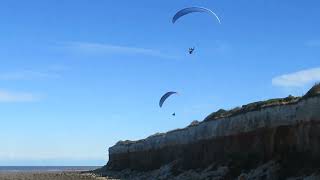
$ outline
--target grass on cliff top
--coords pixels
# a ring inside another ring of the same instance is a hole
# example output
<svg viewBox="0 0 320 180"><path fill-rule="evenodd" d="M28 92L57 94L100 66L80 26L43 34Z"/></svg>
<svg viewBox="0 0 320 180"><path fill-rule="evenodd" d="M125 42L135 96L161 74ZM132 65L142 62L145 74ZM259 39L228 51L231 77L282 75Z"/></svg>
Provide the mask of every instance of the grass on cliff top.
<svg viewBox="0 0 320 180"><path fill-rule="evenodd" d="M244 113L251 111L254 111L262 109L268 107L290 104L299 102L302 99L304 99L320 95L320 83L316 83L303 97L295 97L291 95L285 98L280 98L270 99L265 101L261 101L255 102L245 105L241 107L237 107L230 110L219 109L218 111L212 113L203 120L204 122L209 121L216 120L221 118L228 117ZM127 140L125 141L120 141L116 144L119 145L127 145L138 141L131 141ZM196 126L201 123L201 122L194 120L188 127ZM167 133L157 133L155 134L148 137L148 138L153 137L165 135ZM168 133L178 131L183 129L177 129L166 132Z"/></svg>
<svg viewBox="0 0 320 180"><path fill-rule="evenodd" d="M204 121L209 121L219 119L224 117L228 117L251 111L259 110L263 108L280 105L283 105L297 102L302 98L300 97L295 97L290 95L289 97L283 98L270 99L265 101L260 101L248 104L241 107L237 107L233 109L229 110L220 109L220 110L211 114L204 119Z"/></svg>
<svg viewBox="0 0 320 180"><path fill-rule="evenodd" d="M320 83L316 83L304 96L304 98L314 97L315 96L320 95Z"/></svg>
<svg viewBox="0 0 320 180"><path fill-rule="evenodd" d="M302 99L304 99L320 95L320 83L316 83L303 97L296 97L289 95L288 97L284 98L280 98L270 99L265 101L261 101L248 104L241 107L237 107L233 109L229 110L227 110L221 109L211 114L204 119L204 121L209 121L231 116L251 111L259 110L263 108L268 107L280 105L284 105L298 102Z"/></svg>

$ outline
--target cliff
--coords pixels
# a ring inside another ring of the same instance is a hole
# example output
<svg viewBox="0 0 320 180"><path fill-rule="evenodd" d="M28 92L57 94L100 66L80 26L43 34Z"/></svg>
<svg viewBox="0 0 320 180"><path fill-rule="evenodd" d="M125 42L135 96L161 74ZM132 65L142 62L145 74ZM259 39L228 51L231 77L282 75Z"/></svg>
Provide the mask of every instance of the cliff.
<svg viewBox="0 0 320 180"><path fill-rule="evenodd" d="M151 172L169 165L170 167L170 175L175 176L191 170L205 170L210 167L212 172L226 172L219 178L230 179L240 176L242 172L253 173L253 169L267 164L270 169L277 169L277 177L286 177L292 174L299 173L297 169L301 170L300 166L306 167L310 169L320 167L320 86L318 85L312 88L304 97L298 98L290 96L282 99L276 99L253 103L229 111L221 110L208 116L204 121L195 123L185 128L171 131L166 133L158 134L149 137L138 141L120 141L114 146L109 148L109 161L103 170L117 172L125 170L132 170L136 172ZM266 179L274 179L275 175L265 174ZM286 168L271 168L271 167L289 166ZM221 170L224 167L228 169Z"/></svg>

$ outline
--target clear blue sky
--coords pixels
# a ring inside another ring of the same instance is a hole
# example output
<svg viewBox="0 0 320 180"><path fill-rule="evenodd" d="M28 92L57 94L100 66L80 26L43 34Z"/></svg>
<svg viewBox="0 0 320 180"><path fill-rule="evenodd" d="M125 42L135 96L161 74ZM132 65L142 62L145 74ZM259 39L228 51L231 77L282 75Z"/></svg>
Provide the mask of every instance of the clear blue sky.
<svg viewBox="0 0 320 180"><path fill-rule="evenodd" d="M1 38L0 45L0 112L1 116L0 137L0 165L104 165L107 160L107 148L119 140L144 138L152 134L186 126L193 120L201 120L210 113L220 108L227 109L254 101L290 95L301 95L316 81L320 80L319 58L320 54L320 2L316 0L304 1L250 0L181 0L177 1L167 0L158 1L140 0L108 0L70 0L66 1L50 0L32 0L26 1L6 0L1 2L0 11ZM220 26L212 16L205 14L194 14L182 18L174 26L170 21L176 11L186 6L202 6L212 9L220 16L222 22ZM170 90L179 91L180 95L171 98L161 110L158 106L158 100L163 93ZM195 54L191 56L187 55L187 48L196 46ZM177 113L176 117L171 116L172 111Z"/></svg>

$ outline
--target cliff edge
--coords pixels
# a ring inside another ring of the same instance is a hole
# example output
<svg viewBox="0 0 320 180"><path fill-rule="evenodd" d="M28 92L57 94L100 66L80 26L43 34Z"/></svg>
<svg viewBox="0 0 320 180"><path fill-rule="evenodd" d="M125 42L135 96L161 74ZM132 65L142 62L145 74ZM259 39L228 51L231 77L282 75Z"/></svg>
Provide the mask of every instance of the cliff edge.
<svg viewBox="0 0 320 180"><path fill-rule="evenodd" d="M109 162L99 172L114 175L141 179L151 177L158 179L171 179L183 176L184 178L199 175L191 179L211 179L215 177L219 179L233 179L238 178L253 179L261 176L265 179L281 179L293 176L305 175L306 171L314 172L320 165L320 87L318 83L303 97L289 96L285 98L275 99L253 103L227 111L220 110L210 115L201 122L194 122L185 128L175 130L165 133L160 133L138 141L121 141L109 149ZM185 173L190 173L185 177Z"/></svg>

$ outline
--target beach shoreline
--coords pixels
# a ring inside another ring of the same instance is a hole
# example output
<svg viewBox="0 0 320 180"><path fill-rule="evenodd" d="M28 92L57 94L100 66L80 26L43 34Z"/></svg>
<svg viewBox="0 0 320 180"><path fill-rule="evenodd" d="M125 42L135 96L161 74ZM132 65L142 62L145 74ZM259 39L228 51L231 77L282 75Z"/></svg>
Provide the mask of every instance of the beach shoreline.
<svg viewBox="0 0 320 180"><path fill-rule="evenodd" d="M108 180L108 178L102 177L100 177L96 175L91 173L75 172L1 172L0 175L0 180Z"/></svg>

